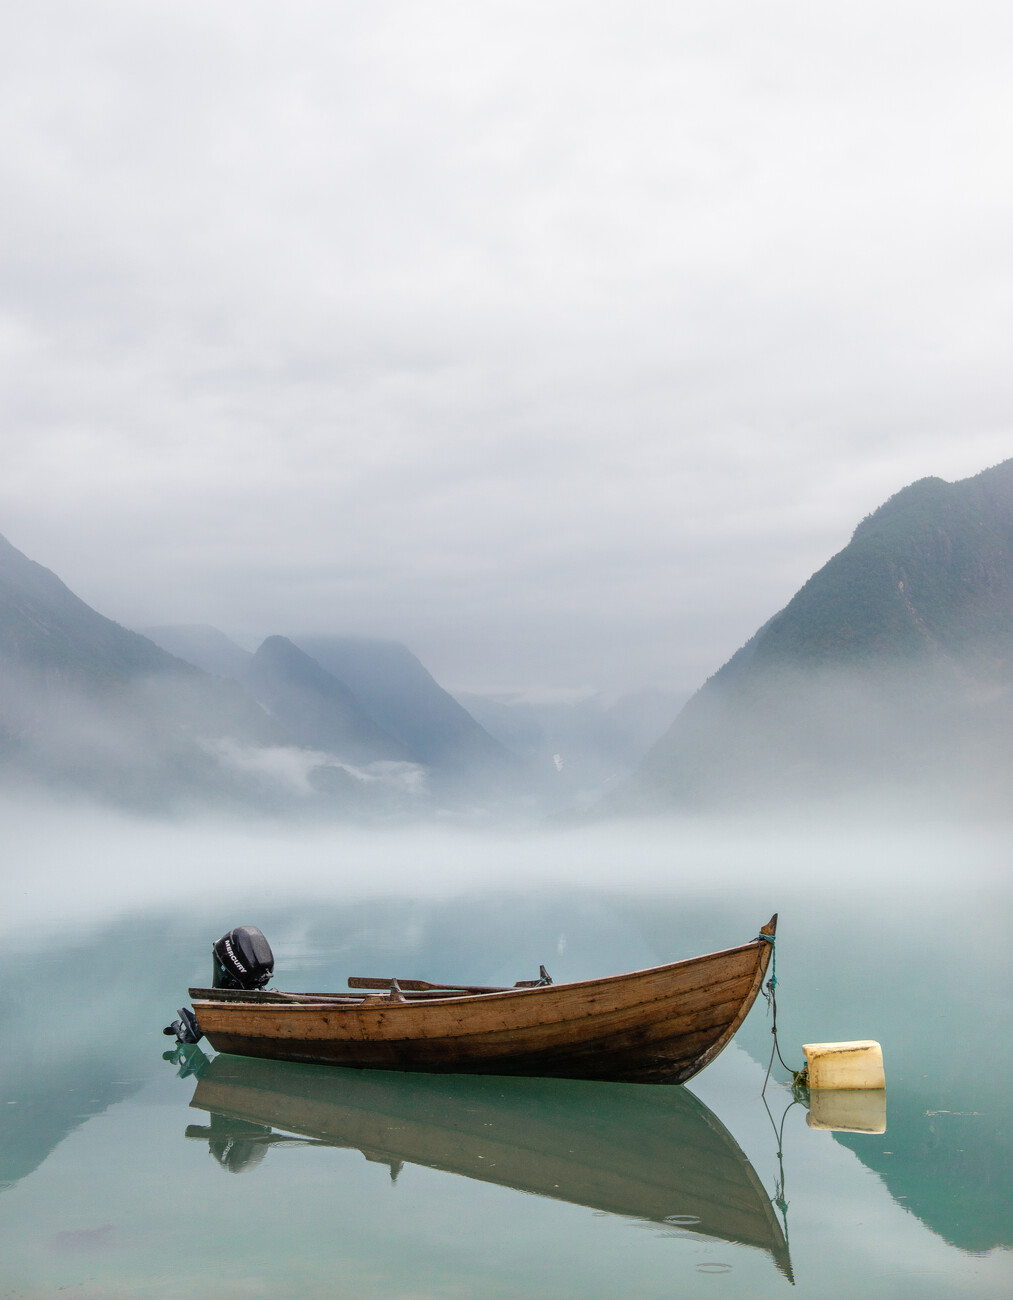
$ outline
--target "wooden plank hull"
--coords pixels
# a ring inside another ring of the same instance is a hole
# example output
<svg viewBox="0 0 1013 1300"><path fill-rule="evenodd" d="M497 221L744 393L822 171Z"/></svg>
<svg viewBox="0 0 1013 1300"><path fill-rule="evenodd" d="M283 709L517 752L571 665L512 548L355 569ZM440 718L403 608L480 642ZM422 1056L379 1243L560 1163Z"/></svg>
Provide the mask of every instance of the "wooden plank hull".
<svg viewBox="0 0 1013 1300"><path fill-rule="evenodd" d="M386 1164L395 1178L403 1162L419 1165L656 1224L662 1228L747 1245L768 1252L785 1275L792 1277L787 1243L765 1189L737 1143L717 1117L684 1088L653 1089L541 1079L498 1079L354 1072L220 1056L202 1074L190 1105L212 1113L210 1126L189 1126L187 1136L206 1139L232 1169L250 1167L290 1134L328 1145L360 1150L367 1159Z"/></svg>
<svg viewBox="0 0 1013 1300"><path fill-rule="evenodd" d="M376 1069L531 1076L637 1082L684 1083L713 1059L735 1034L759 992L773 946L763 938L738 947L663 966L602 979L408 1003L375 996L354 1004L278 1002L194 1000L194 1009L201 1029L215 1050L245 1056ZM776 916L760 932L773 939Z"/></svg>

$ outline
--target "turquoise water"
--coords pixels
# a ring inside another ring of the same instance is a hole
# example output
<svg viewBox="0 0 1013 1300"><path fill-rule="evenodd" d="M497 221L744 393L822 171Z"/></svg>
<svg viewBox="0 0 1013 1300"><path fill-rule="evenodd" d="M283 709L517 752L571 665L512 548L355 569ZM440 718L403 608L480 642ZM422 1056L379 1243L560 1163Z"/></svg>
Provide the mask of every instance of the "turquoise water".
<svg viewBox="0 0 1013 1300"><path fill-rule="evenodd" d="M665 825L494 839L470 832L347 833L108 823L82 815L8 819L3 900L6 993L0 1013L0 1296L504 1296L1006 1296L1013 1292L1013 1118L1008 834L1003 830L768 829ZM337 987L352 973L498 983L533 977L543 961L558 982L653 964L748 940L775 909L780 912L777 953L779 1042L787 1061L800 1064L802 1042L871 1037L883 1043L888 1085L885 1134L813 1130L777 1066L761 1099L771 1042L767 1007L758 1004L732 1046L686 1088L396 1075L255 1062L202 1050L163 1059L170 1043L161 1033L192 984L208 980L211 941L234 924L259 924L275 948L278 987Z"/></svg>

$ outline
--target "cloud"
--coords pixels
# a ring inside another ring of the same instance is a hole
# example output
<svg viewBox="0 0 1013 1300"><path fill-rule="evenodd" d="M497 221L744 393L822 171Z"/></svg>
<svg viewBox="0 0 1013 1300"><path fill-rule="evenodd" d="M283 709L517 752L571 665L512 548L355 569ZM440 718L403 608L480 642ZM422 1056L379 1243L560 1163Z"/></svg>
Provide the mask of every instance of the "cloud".
<svg viewBox="0 0 1013 1300"><path fill-rule="evenodd" d="M393 794L421 798L426 792L426 771L419 764L400 761L379 761L364 765L355 765L342 761L330 753L291 746L250 746L228 738L204 743L204 748L221 764L238 772L263 778L289 793L308 798L319 792L321 782L336 774L352 779L349 784L378 785Z"/></svg>
<svg viewBox="0 0 1013 1300"><path fill-rule="evenodd" d="M855 522L904 483L930 473L962 478L1008 455L1011 394L1004 316L1013 197L1003 178L1013 100L1002 58L1013 22L999 4L854 5L841 12L726 2L699 12L665 5L405 4L130 4L109 0L88 8L44 0L22 12L0 58L0 171L9 200L0 219L5 477L0 489L1 530L105 612L129 624L209 621L250 643L271 632L367 632L404 638L449 685L579 686L655 680L690 687L718 665L847 538Z"/></svg>

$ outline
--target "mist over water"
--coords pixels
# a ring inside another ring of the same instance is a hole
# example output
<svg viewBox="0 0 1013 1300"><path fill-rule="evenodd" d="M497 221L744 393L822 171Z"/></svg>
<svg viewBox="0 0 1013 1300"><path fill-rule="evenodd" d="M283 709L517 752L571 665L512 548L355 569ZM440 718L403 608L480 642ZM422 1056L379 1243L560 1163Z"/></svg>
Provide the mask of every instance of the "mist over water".
<svg viewBox="0 0 1013 1300"><path fill-rule="evenodd" d="M220 817L163 819L121 815L91 804L51 805L25 800L0 807L6 869L0 882L4 925L14 939L24 926L73 923L199 896L205 902L328 897L336 901L396 895L432 900L462 894L560 889L612 889L640 895L660 890L678 897L758 896L789 881L793 891L804 883L806 896L830 902L872 891L870 898L904 892L913 880L920 884L915 901L952 888L1002 888L1008 877L1009 826L1003 822L885 820L878 814L865 819L845 805L833 816L803 818L675 816L505 828L419 822L383 828L340 823Z"/></svg>

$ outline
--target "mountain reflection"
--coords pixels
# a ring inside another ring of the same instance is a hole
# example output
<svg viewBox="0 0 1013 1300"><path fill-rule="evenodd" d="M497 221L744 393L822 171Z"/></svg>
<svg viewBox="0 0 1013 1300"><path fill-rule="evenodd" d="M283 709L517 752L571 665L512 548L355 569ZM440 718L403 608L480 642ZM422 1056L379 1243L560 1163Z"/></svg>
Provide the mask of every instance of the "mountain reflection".
<svg viewBox="0 0 1013 1300"><path fill-rule="evenodd" d="M190 1106L211 1113L208 1125L189 1125L186 1136L208 1140L211 1152L225 1168L238 1173L258 1166L271 1147L308 1142L360 1151L369 1160L388 1165L393 1179L410 1163L661 1225L666 1228L758 1248L768 1252L784 1276L793 1281L788 1245L766 1191L738 1144L714 1114L684 1087L663 1088L544 1079L416 1075L301 1065L220 1055L201 1068L194 1054L188 1064L199 1079Z"/></svg>

